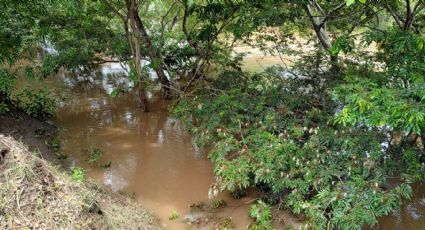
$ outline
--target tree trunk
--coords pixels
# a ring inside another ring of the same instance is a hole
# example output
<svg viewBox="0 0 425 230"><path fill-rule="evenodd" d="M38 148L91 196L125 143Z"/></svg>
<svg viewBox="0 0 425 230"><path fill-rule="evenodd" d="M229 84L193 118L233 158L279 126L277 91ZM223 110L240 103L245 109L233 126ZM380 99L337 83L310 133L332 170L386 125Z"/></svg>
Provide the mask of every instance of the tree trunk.
<svg viewBox="0 0 425 230"><path fill-rule="evenodd" d="M171 86L170 82L166 76L163 65L164 65L164 60L152 44L151 40L143 23L138 14L137 8L135 0L130 0L130 14L135 23L138 32L140 36L144 43L144 45L150 57L152 62L154 62L154 69L156 73L161 84L164 95L166 99L171 99L172 96L171 91ZM159 63L158 65L155 63Z"/></svg>
<svg viewBox="0 0 425 230"><path fill-rule="evenodd" d="M339 73L340 68L339 67L339 58L337 54L335 55L330 54L331 68L331 72L335 73Z"/></svg>
<svg viewBox="0 0 425 230"><path fill-rule="evenodd" d="M143 82L139 82L138 84L139 90L139 96L144 108L144 112L149 112L149 104L148 99L146 95L146 92L144 87Z"/></svg>
<svg viewBox="0 0 425 230"><path fill-rule="evenodd" d="M311 8L309 4L304 4L304 8L309 18L317 37L321 44L323 48L327 51L329 51L332 47L332 43L326 30L325 27L322 22L318 17L314 16ZM331 63L331 71L336 73L339 72L339 59L338 55L329 54L330 59Z"/></svg>
<svg viewBox="0 0 425 230"><path fill-rule="evenodd" d="M135 36L133 40L134 45L134 49L132 49L132 51L134 59L134 63L137 76L138 80L138 84L139 94L140 100L143 105L145 113L149 111L149 105L145 89L143 83L144 82L143 75L141 67L140 40L141 41L140 37L140 33L137 32L136 24L134 19L134 15L132 15L133 11L129 11L130 17L130 22L132 29L135 33ZM134 6L130 5L130 8ZM131 39L129 39L129 42L131 42Z"/></svg>
<svg viewBox="0 0 425 230"><path fill-rule="evenodd" d="M313 23L314 30L322 46L325 50L329 52L330 51L332 47L332 43L331 40L328 35L327 31L319 24ZM338 72L339 70L339 59L338 54L329 54L331 65L331 71L334 72Z"/></svg>

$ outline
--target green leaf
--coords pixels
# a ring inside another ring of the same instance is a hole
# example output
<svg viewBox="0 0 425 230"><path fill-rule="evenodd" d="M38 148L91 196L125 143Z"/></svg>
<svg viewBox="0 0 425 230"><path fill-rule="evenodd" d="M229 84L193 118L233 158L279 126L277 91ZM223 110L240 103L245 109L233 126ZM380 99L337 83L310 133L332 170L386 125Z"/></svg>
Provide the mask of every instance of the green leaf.
<svg viewBox="0 0 425 230"><path fill-rule="evenodd" d="M356 0L346 0L346 5L348 6L352 5L355 1Z"/></svg>

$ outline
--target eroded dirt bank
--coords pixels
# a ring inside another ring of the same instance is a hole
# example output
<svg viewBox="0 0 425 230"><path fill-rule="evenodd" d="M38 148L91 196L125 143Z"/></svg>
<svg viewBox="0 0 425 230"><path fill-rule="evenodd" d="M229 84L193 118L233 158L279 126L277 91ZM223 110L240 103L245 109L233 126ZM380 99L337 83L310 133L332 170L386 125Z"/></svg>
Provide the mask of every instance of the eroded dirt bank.
<svg viewBox="0 0 425 230"><path fill-rule="evenodd" d="M110 189L95 183L88 179L83 182L78 182L72 179L68 173L60 166L44 159L58 161L51 146L56 127L30 117L16 109L8 113L0 115L0 149L1 153L0 162L0 229L119 229L123 228L134 229L161 229L162 226L156 218L130 198L121 194L114 194Z"/></svg>
<svg viewBox="0 0 425 230"><path fill-rule="evenodd" d="M30 151L38 152L44 159L58 163L57 159L52 148L49 148L49 144L53 144L57 129L54 125L41 121L26 114L18 109L17 109L12 106L8 106L10 107L10 111L6 113L0 113L0 134L13 137L15 140L19 140L27 145Z"/></svg>

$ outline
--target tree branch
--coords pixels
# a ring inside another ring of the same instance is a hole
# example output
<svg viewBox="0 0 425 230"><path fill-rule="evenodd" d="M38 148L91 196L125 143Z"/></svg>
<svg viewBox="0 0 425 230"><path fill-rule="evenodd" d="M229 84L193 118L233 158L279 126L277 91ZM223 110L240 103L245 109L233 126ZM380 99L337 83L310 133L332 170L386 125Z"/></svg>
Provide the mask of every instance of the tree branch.
<svg viewBox="0 0 425 230"><path fill-rule="evenodd" d="M108 7L118 16L124 21L128 21L127 17L123 14L119 12L119 6L118 9L114 7L118 7L115 4L107 0L106 0L104 1L103 1L106 5Z"/></svg>
<svg viewBox="0 0 425 230"><path fill-rule="evenodd" d="M169 22L165 22L166 17L167 17L174 7L176 3L177 2L173 2L173 3L164 15L162 16L161 21L161 37L163 37L166 25L170 22L168 21Z"/></svg>
<svg viewBox="0 0 425 230"><path fill-rule="evenodd" d="M187 4L184 4L184 13L182 21L182 30L185 36L187 41L195 50L199 55L200 53L197 43L194 41L192 39L187 29L187 22L188 12L188 8Z"/></svg>
<svg viewBox="0 0 425 230"><path fill-rule="evenodd" d="M416 5L414 7L413 14L416 15L422 10L425 8L425 4L422 4L425 2L421 1L418 1Z"/></svg>
<svg viewBox="0 0 425 230"><path fill-rule="evenodd" d="M411 11L411 7L410 0L405 0L406 4L406 13L404 25L404 31L407 31L410 26L409 26L412 19Z"/></svg>
<svg viewBox="0 0 425 230"><path fill-rule="evenodd" d="M326 15L326 13L323 9L317 2L318 1L313 1L314 5L319 12L320 10L320 14L321 12L324 17Z"/></svg>
<svg viewBox="0 0 425 230"><path fill-rule="evenodd" d="M400 29L403 29L402 22L403 22L400 16L393 10L391 6L390 6L387 2L386 7L393 18L396 22Z"/></svg>
<svg viewBox="0 0 425 230"><path fill-rule="evenodd" d="M319 26L319 27L323 27L327 20L329 20L333 15L335 13L340 10L344 7L345 7L346 3L344 2L335 7L328 13L327 13L325 17L321 22Z"/></svg>

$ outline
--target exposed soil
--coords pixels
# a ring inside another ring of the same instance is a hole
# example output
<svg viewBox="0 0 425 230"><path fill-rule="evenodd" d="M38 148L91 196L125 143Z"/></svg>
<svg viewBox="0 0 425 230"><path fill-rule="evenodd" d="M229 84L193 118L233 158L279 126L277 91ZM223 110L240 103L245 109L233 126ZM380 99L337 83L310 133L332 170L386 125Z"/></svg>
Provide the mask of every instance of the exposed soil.
<svg viewBox="0 0 425 230"><path fill-rule="evenodd" d="M231 204L229 205L223 200L215 200L215 201L206 203L202 202L190 205L190 210L183 218L183 222L187 224L187 229L192 230L199 229L203 230L216 229L248 229L248 222L246 226L236 226L234 220L230 215L229 210L237 208ZM272 211L273 220L272 224L274 229L302 229L302 220L293 215L288 211L278 210L278 206L273 206ZM241 197L242 203L250 204L256 200L249 199L249 197Z"/></svg>
<svg viewBox="0 0 425 230"><path fill-rule="evenodd" d="M39 153L41 157L47 160L52 162L59 163L54 153L54 149L47 146L55 137L56 132L57 128L47 122L41 121L35 118L28 115L10 105L10 111L6 113L0 114L0 134L7 136L12 136L15 140L19 140L27 145L30 151Z"/></svg>

